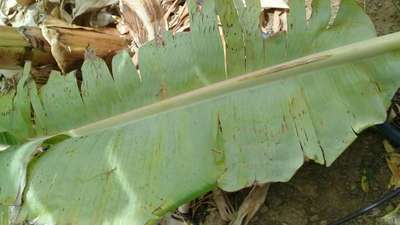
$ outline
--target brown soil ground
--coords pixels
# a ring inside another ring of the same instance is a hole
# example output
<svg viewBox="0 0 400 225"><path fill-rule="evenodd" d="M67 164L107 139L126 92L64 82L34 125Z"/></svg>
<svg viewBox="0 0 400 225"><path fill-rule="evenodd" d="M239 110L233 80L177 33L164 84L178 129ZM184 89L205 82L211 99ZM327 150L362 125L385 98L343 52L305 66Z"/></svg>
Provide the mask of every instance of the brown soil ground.
<svg viewBox="0 0 400 225"><path fill-rule="evenodd" d="M304 166L290 182L273 184L268 195L267 200L250 225L326 225L342 217L355 210L367 205L388 191L387 187L391 174L387 167L385 159L385 151L382 143L383 139L375 129L364 131L360 136L338 160L329 168L310 163ZM400 0L359 0L360 4L370 16L374 23L379 35L400 31ZM400 203L400 197L347 224L350 225L400 225L400 212L397 221L384 222L382 217L395 209ZM370 188L366 193L361 187L361 181L362 177L366 178L366 182Z"/></svg>
<svg viewBox="0 0 400 225"><path fill-rule="evenodd" d="M326 225L342 217L355 210L364 206L378 198L388 190L387 188L391 174L387 167L385 159L385 151L382 142L383 140L378 131L372 129L363 132L360 136L349 148L332 166L328 168L311 163L303 167L289 183L272 184L267 200L253 221L251 225ZM352 225L368 225L383 224L380 218L395 209L397 205L396 200L390 202L355 221L347 224ZM362 190L361 183L361 177L366 178L369 189L368 193Z"/></svg>

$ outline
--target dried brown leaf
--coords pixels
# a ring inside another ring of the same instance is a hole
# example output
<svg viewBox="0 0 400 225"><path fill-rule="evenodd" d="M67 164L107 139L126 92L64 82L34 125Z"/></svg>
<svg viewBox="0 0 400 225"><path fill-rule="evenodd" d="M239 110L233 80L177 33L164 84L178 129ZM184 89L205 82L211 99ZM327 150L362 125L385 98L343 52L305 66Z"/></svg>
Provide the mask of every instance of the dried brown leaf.
<svg viewBox="0 0 400 225"><path fill-rule="evenodd" d="M392 187L400 187L400 154L396 152L393 146L386 140L383 142L386 152L387 152L387 156L386 158L387 164L392 174L392 175L389 186Z"/></svg>
<svg viewBox="0 0 400 225"><path fill-rule="evenodd" d="M170 18L171 18L173 13L177 11L179 7L179 4L180 0L173 0L175 1L170 1L166 3L167 2L163 2L163 5L162 5L165 10L166 7L166 13L164 15L164 19L166 27L166 30L169 30L169 22L168 22Z"/></svg>
<svg viewBox="0 0 400 225"><path fill-rule="evenodd" d="M162 9L158 0L120 0L120 8L122 15L123 20L125 24L129 27L129 32L134 43L136 45L139 47L148 41L158 38L161 38L161 34L165 28L163 17Z"/></svg>
<svg viewBox="0 0 400 225"><path fill-rule="evenodd" d="M178 32L178 31L182 31L190 27L189 19L189 15L188 2L186 2L182 8L182 9L178 15L176 22L177 23L169 28L174 30L173 31L174 34Z"/></svg>
<svg viewBox="0 0 400 225"><path fill-rule="evenodd" d="M118 51L126 47L126 42L118 33L114 28L113 31L101 32L103 30L96 30L58 27L54 26L42 26L42 34L51 47L51 52L59 67L64 73L78 67L82 61L86 48L90 47L96 51L97 56L104 58L109 58Z"/></svg>
<svg viewBox="0 0 400 225"><path fill-rule="evenodd" d="M236 217L230 224L231 225L245 225L249 224L249 223L256 213L260 207L264 204L269 188L270 184L264 184L262 185L255 185L243 202L238 211Z"/></svg>
<svg viewBox="0 0 400 225"><path fill-rule="evenodd" d="M289 5L287 0L261 0L261 5L263 9L260 15L260 27L261 31L265 37L276 34L282 32L288 32L288 13L290 9Z"/></svg>
<svg viewBox="0 0 400 225"><path fill-rule="evenodd" d="M6 26L0 28L0 37L4 42L2 43L8 43L7 40L12 40L15 51L10 52L9 48L10 47L6 45L0 46L0 54L8 57L0 57L0 66L5 69L19 69L21 64L22 66L25 61L32 61L32 66L41 66L49 64L55 63L54 59L50 53L50 47L47 42L42 36L40 30L36 28L14 28Z"/></svg>
<svg viewBox="0 0 400 225"><path fill-rule="evenodd" d="M34 27L38 25L40 23L41 15L40 5L37 3L33 4L29 6L23 6L18 4L14 5L12 4L8 4L7 1L3 1L7 3L0 5L2 13L5 17L5 20L6 24L10 24L13 27ZM16 2L14 1L9 1L12 2Z"/></svg>
<svg viewBox="0 0 400 225"><path fill-rule="evenodd" d="M213 191L213 198L220 216L223 221L227 221L228 222L233 220L234 218L235 211L226 195L225 194L222 190L216 189L218 190Z"/></svg>

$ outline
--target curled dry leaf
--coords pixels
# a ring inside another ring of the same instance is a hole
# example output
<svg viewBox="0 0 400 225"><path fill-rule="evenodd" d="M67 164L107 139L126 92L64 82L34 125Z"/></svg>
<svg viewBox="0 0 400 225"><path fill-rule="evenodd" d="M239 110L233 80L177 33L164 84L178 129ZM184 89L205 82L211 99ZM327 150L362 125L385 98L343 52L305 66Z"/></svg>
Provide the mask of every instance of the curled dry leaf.
<svg viewBox="0 0 400 225"><path fill-rule="evenodd" d="M171 28L174 32L172 33L177 33L178 31L182 31L188 28L189 22L189 15L188 2L184 2L186 3L184 5L180 7L179 13L177 15L176 20L173 20L171 25L170 23L170 30Z"/></svg>
<svg viewBox="0 0 400 225"><path fill-rule="evenodd" d="M85 51L85 49L89 47L95 50L97 55L100 57L105 58L111 57L114 53L126 47L126 40L120 36L116 30L104 29L104 33L102 29L77 28L77 26L71 25L71 27L65 26L43 26L41 28L43 36L47 41L51 47L51 52L59 67L64 72L66 72L76 68L82 62Z"/></svg>
<svg viewBox="0 0 400 225"><path fill-rule="evenodd" d="M13 17L16 13L17 12L16 10L18 6L18 4L16 0L0 0L0 11L2 12L3 16L8 18Z"/></svg>
<svg viewBox="0 0 400 225"><path fill-rule="evenodd" d="M50 64L55 62L53 58L50 53L50 47L47 42L43 37L39 29L30 27L31 28L14 28L7 26L2 26L0 29L0 38L2 41L0 44L0 54L8 57L0 57L0 67L6 69L20 69L20 66L24 64L26 60L27 61L32 61L32 65L35 67ZM9 43L13 43L13 51L10 51Z"/></svg>
<svg viewBox="0 0 400 225"><path fill-rule="evenodd" d="M41 21L40 22L41 18L40 6L36 4L33 4L28 7L24 8L20 8L15 16L10 22L11 23L13 27L19 27L28 26L32 27L32 26L36 27Z"/></svg>
<svg viewBox="0 0 400 225"><path fill-rule="evenodd" d="M162 9L158 0L120 0L120 8L122 15L123 22L127 25L130 34L134 44L139 47L148 41L161 37L161 34L165 27L163 18Z"/></svg>
<svg viewBox="0 0 400 225"><path fill-rule="evenodd" d="M248 195L247 196L240 207L236 215L236 218L229 224L232 225L245 225L249 224L249 223L256 213L260 207L264 204L269 188L270 184L264 184L262 185L255 185Z"/></svg>
<svg viewBox="0 0 400 225"><path fill-rule="evenodd" d="M289 6L287 0L261 0L261 5L263 9L260 18L260 27L263 34L266 37L282 32L288 32L288 25L287 18L289 10Z"/></svg>
<svg viewBox="0 0 400 225"><path fill-rule="evenodd" d="M40 23L42 12L42 3L38 2L34 4L26 5L28 6L18 4L18 2L14 0L0 0L0 19L2 24L10 25L14 27L31 26L37 26L38 23Z"/></svg>
<svg viewBox="0 0 400 225"><path fill-rule="evenodd" d="M166 0L161 2L161 5L165 12L164 15L164 22L166 26L165 29L168 30L169 30L170 26L170 22L174 16L175 14L176 16L178 9L179 11L179 6L180 0Z"/></svg>
<svg viewBox="0 0 400 225"><path fill-rule="evenodd" d="M220 216L223 221L227 221L228 222L233 220L234 218L235 211L229 200L223 191L219 189L215 189L217 190L213 191L213 198Z"/></svg>
<svg viewBox="0 0 400 225"><path fill-rule="evenodd" d="M168 8L166 13L164 15L164 19L166 23L166 26L167 30L173 30L173 33L182 32L188 30L190 27L189 11L188 6L188 1L183 1L177 0Z"/></svg>
<svg viewBox="0 0 400 225"><path fill-rule="evenodd" d="M42 26L42 32L43 36L47 41L51 47L51 52L58 65L60 69L64 72L68 69L68 64L67 60L65 56L68 54L67 51L66 46L62 45L59 40L59 35L57 31L53 29Z"/></svg>

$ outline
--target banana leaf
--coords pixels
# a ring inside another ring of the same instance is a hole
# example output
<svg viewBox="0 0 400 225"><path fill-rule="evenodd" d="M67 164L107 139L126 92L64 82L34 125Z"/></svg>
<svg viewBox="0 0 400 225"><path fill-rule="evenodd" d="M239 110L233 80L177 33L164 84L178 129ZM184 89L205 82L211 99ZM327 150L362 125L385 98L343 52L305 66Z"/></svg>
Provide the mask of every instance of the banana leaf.
<svg viewBox="0 0 400 225"><path fill-rule="evenodd" d="M139 50L140 75L126 51L114 56L111 73L104 60L90 56L82 66L82 84L78 86L75 72L64 75L53 71L46 85L38 89L30 77L30 63L26 64L16 90L0 97L0 144L11 146L0 152L0 224L105 224L143 225L153 224L180 205L216 188L232 192L259 183L288 181L307 159L330 166L362 130L384 121L391 98L399 85L400 33L377 38L372 23L355 1L349 0L344 1L334 24L327 28L330 16L330 4L328 0L314 0L312 20L306 22L304 1L291 0L288 33L266 38L261 35L258 25L261 8L258 0L218 0L196 1L190 0L191 32L177 34L165 33L162 39L147 44ZM223 38L220 33L219 20L222 24Z"/></svg>

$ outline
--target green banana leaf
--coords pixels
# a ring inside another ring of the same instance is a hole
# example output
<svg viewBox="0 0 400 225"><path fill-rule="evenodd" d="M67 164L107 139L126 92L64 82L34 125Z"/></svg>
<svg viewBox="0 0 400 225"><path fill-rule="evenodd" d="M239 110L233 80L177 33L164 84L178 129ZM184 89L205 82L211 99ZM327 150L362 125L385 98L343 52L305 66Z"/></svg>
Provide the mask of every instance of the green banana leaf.
<svg viewBox="0 0 400 225"><path fill-rule="evenodd" d="M140 225L153 224L180 205L218 187L228 191L235 191L257 183L288 181L307 159L330 166L364 128L383 122L392 96L400 83L400 53L400 33L358 43L376 36L372 23L353 0L344 0L334 26L327 28L330 15L329 0L313 0L313 16L308 23L305 19L304 1L292 0L288 33L263 39L258 27L260 9L259 0L247 0L245 6L242 0L215 0L198 1L190 0L191 32L176 34L166 33L162 40L151 42L139 50L140 77L127 52L122 52L113 58L111 74L103 59L88 58L82 67L82 84L79 88L74 72L63 76L57 72L52 73L47 84L38 90L30 77L30 63L26 65L16 90L0 97L0 144L11 146L0 153L0 224L72 224L76 225L109 224ZM221 40L217 15L221 21L225 43Z"/></svg>

